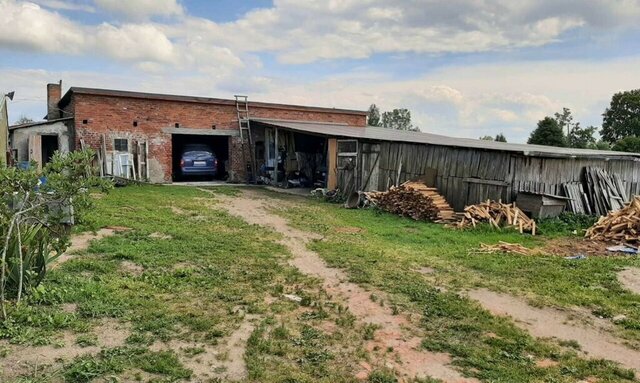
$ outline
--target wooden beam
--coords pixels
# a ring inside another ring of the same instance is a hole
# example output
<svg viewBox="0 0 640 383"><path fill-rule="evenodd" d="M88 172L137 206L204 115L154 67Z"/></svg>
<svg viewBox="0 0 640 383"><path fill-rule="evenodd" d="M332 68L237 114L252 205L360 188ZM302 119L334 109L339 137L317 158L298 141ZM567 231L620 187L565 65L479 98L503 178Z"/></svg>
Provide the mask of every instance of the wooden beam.
<svg viewBox="0 0 640 383"><path fill-rule="evenodd" d="M508 182L493 180L489 180L474 178L466 178L462 181L466 183L482 184L500 186L508 186L509 184Z"/></svg>
<svg viewBox="0 0 640 383"><path fill-rule="evenodd" d="M333 190L337 188L337 138L328 138L327 161L327 171L328 169L327 178L327 187L329 190Z"/></svg>

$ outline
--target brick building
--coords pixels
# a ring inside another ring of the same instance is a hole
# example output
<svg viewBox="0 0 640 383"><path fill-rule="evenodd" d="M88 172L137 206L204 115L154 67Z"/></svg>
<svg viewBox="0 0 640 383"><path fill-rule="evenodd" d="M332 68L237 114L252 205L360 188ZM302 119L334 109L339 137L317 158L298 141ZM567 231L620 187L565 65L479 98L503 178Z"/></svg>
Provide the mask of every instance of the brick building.
<svg viewBox="0 0 640 383"><path fill-rule="evenodd" d="M68 132L60 132L72 142L68 145L60 145L55 148L68 147L71 151L76 148L89 147L105 153L107 166L105 170L108 174L118 173L116 163L121 152L142 158L143 168L138 171L151 182L170 182L176 177L177 159L180 155L179 148L187 143L207 143L214 149L228 178L234 181L246 181L251 155L246 135L242 146L236 100L72 87L62 96L61 83L47 85L48 123L68 127ZM256 102L247 103L251 118L273 120L301 121L344 125L356 128L366 126L366 112L340 109ZM277 140L269 127L258 122L251 124L253 150L256 156L256 171L274 171L274 145ZM43 150L36 148L39 138L32 136L32 145L24 143L14 145L18 159L26 160L28 153ZM278 150L287 145L295 152L294 142L297 138L281 132ZM14 137L20 128L25 137L31 129L38 136L43 129L41 123L40 130L34 130L35 126L31 124L13 127ZM37 155L27 157L45 160L42 155ZM48 131L49 136L57 133Z"/></svg>

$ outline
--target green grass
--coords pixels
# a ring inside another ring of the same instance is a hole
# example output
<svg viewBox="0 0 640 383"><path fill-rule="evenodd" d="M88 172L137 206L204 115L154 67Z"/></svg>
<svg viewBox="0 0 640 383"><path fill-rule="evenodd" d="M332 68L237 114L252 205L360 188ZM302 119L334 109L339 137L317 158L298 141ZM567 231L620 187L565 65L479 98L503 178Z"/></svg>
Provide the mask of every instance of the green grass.
<svg viewBox="0 0 640 383"><path fill-rule="evenodd" d="M218 206L217 196L238 196L238 188L216 187L204 191L186 187L146 186L119 188L96 200L96 209L76 231L96 230L108 226L123 226L131 229L92 243L88 250L50 272L42 286L28 297L29 304L12 308L12 319L0 325L0 340L31 346L60 343L63 334L73 334L75 345L88 348L99 344L96 332L105 317L131 327L126 343L113 348L101 347L100 354L67 360L54 371L28 372L14 381L30 383L109 381L132 379L159 382L187 381L193 374L184 364L203 357L208 347L221 347L248 314L258 318L248 342L245 358L250 382L353 382L360 361L370 361L364 345L377 328L358 323L350 313L322 290L320 281L304 276L286 264L290 255L278 241L280 234L230 216ZM468 254L481 243L518 242L530 247L543 246L544 240L509 231L497 232L484 228L474 231L460 231L392 216L372 210L346 210L337 205L264 191L271 197L302 203L292 208L276 210L298 228L322 234L326 239L309 244L332 266L344 269L352 281L385 292L371 295L372 300L391 307L394 313L421 314L425 349L450 353L454 363L467 374L488 382L576 382L593 375L603 382L631 381L630 373L608 362L579 359L572 345L533 339L506 319L494 317L473 302L457 294L461 289L483 287L524 296L537 303L562 307L581 306L606 317L624 313L628 319L616 329L631 342L639 341L640 298L623 290L614 277L616 272L627 265L640 266L639 260L627 258L594 258L572 262L558 257L528 257L512 255ZM395 382L397 377L381 365L370 377L369 382ZM181 350L159 351L153 346L170 340L192 345ZM535 359L557 360L557 367L535 368ZM283 293L302 296L302 305L283 299ZM122 265L123 260L139 266L141 271L133 272ZM427 276L416 271L423 266L436 270ZM75 304L78 310L70 313L62 309L65 304ZM0 360L9 351L0 344ZM359 227L358 233L335 229ZM324 331L330 323L337 331ZM164 239L151 233L171 236Z"/></svg>
<svg viewBox="0 0 640 383"><path fill-rule="evenodd" d="M611 367L609 362L577 360L572 352L553 343L534 340L513 326L510 321L491 316L474 302L460 295L458 291L470 288L484 287L526 297L534 303L565 307L581 306L601 316L626 315L628 319L618 326L618 334L637 346L640 342L640 297L623 289L616 279L616 272L627 266L640 266L639 259L628 257L606 258L593 257L582 261L572 261L557 257L496 254L470 254L469 249L477 248L482 243L512 242L535 248L543 245L545 237L533 237L506 230L498 232L485 227L474 230L459 231L434 224L417 222L373 210L348 210L335 205L305 199L304 206L277 210L298 228L322 234L324 239L311 244L311 248L319 253L331 266L345 269L353 282L376 287L389 293L400 310L421 311L424 317L423 326L428 334L423 343L426 349L451 353L455 358L455 363L485 381L571 381L594 375L605 381L622 381L629 378L629 372ZM541 369L532 367L532 359L548 358L561 362L558 367ZM434 273L426 275L417 272L422 266L435 269ZM341 227L360 228L357 233L335 230Z"/></svg>
<svg viewBox="0 0 640 383"><path fill-rule="evenodd" d="M194 343L184 353L185 357L197 359L200 345L217 346L238 327L246 313L261 316L260 325L251 338L247 359L251 379L258 381L279 381L293 375L300 381L353 381L348 371L357 360L352 354L358 349L337 352L316 350L321 346L328 351L350 336L355 337L359 329L348 329L340 336L323 336L308 344L297 344L300 335L323 321L345 321L346 313L336 308L327 297L321 296L319 283L302 275L286 263L289 255L283 246L276 243L280 235L230 216L216 207L216 194L235 195L239 190L226 187L212 189L213 194L186 187L146 186L119 188L96 200L96 209L82 226L75 228L78 232L116 225L131 229L92 243L87 250L50 272L42 286L29 298L31 304L13 308L10 321L0 324L0 337L11 343L34 346L59 343L64 332L74 334L77 346L88 347L96 343L95 333L102 318L111 318L131 326L127 342L120 347L103 349L97 357L86 356L67 362L53 374L21 377L18 381L46 382L64 379L68 382L87 382L93 379L120 376L134 370L143 371L166 381L179 381L189 377L192 372L182 365L177 351L152 352L150 348L153 344L175 340ZM265 303L266 297L280 297L284 293L294 293L305 297L310 310L305 318L299 311L299 305L280 299L270 305ZM292 337L275 339L271 329L284 325ZM122 266L123 260L142 267L142 273L133 273ZM78 309L73 314L63 311L62 304L74 303ZM167 235L172 239L153 237L152 232Z"/></svg>

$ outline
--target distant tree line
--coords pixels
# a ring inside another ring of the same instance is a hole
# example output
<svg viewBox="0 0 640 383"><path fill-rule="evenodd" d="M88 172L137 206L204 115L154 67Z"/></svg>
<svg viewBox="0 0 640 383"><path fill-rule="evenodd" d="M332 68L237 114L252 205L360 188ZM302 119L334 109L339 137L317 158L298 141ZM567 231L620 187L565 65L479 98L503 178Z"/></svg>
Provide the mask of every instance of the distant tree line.
<svg viewBox="0 0 640 383"><path fill-rule="evenodd" d="M573 117L569 108L563 108L563 112L555 113L553 117L548 116L538 122L537 128L530 135L528 143L561 147L584 148L604 150L611 150L640 153L640 89L615 93L610 104L603 114L603 121L602 126L599 130L600 140L596 139L595 134L599 128L592 126L583 129L578 122L574 122Z"/></svg>
<svg viewBox="0 0 640 383"><path fill-rule="evenodd" d="M505 142L506 144L507 140L503 133L500 133L495 136L486 135L479 138L481 140L489 141L504 142Z"/></svg>
<svg viewBox="0 0 640 383"><path fill-rule="evenodd" d="M376 104L371 104L368 111L368 115L367 124L370 126L381 127L398 130L413 131L419 132L420 131L419 127L413 125L411 121L411 113L408 109L404 108L395 109L381 113Z"/></svg>
<svg viewBox="0 0 640 383"><path fill-rule="evenodd" d="M575 121L570 108L565 108L552 116L548 116L539 121L536 128L531 133L527 143L531 144L588 149L623 151L640 153L640 89L625 91L614 94L609 106L603 114L603 122L601 128L593 126L583 127ZM393 129L411 131L421 131L418 127L412 124L410 110L403 108L395 109L381 113L380 109L373 103L368 110L368 125ZM500 133L495 136L486 135L479 138L482 140L508 142L504 134ZM600 139L596 139L596 133L599 133Z"/></svg>

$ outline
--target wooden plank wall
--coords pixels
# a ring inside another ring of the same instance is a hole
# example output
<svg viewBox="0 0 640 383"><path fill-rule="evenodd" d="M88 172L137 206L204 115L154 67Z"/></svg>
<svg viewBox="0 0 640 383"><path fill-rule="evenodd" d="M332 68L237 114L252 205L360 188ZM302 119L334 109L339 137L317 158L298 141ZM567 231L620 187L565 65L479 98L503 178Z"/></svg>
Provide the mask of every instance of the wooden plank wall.
<svg viewBox="0 0 640 383"><path fill-rule="evenodd" d="M596 166L620 175L623 180L629 196L640 193L640 163L633 160L614 160L528 157L521 154L497 151L418 144L387 142L360 142L363 151L359 155L357 176L361 188L365 190L386 190L399 179L399 183L424 176L428 169L435 169L436 173L435 185L456 210L462 210L464 206L488 199L501 199L507 202L515 200L518 191L528 190L563 195L561 184L567 182L576 182L581 180L581 174L585 166ZM366 188L362 188L368 177L369 182ZM376 163L375 156L379 156Z"/></svg>

